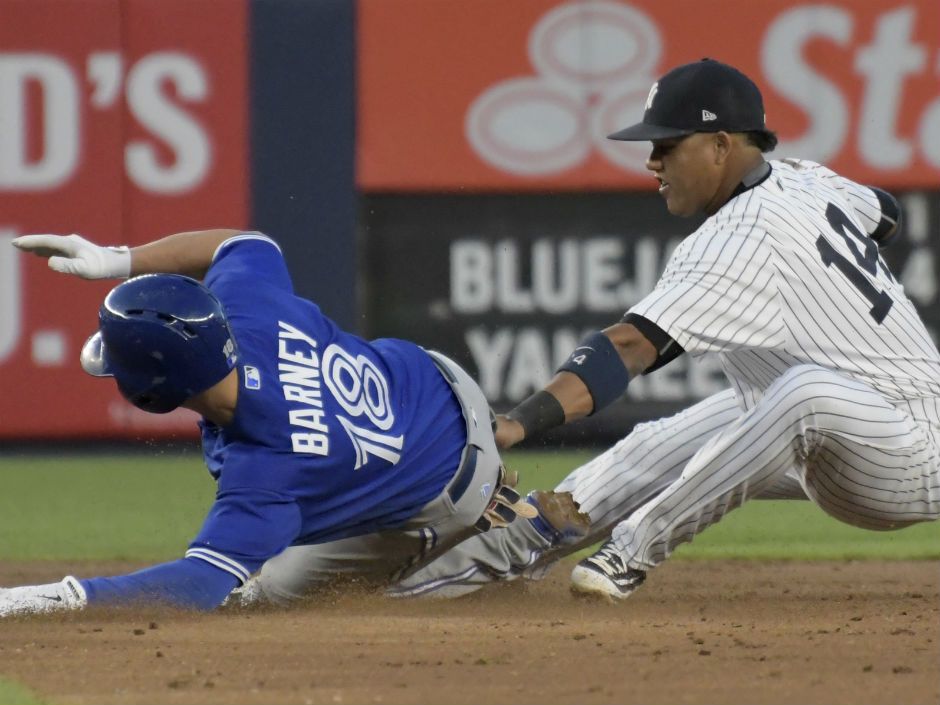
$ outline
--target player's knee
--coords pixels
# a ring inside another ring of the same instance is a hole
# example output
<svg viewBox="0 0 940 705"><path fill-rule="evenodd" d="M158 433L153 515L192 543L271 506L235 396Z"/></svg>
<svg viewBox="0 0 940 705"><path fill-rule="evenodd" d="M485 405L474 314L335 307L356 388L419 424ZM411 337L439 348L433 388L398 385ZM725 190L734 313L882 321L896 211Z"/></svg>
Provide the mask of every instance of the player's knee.
<svg viewBox="0 0 940 705"><path fill-rule="evenodd" d="M896 502L886 501L880 504L848 494L840 493L838 472L830 466L810 466L806 476L806 490L811 500L827 514L840 521L849 525L868 530L881 531L892 531L908 527L925 520L924 516L899 510ZM921 511L923 507L917 507L917 513Z"/></svg>

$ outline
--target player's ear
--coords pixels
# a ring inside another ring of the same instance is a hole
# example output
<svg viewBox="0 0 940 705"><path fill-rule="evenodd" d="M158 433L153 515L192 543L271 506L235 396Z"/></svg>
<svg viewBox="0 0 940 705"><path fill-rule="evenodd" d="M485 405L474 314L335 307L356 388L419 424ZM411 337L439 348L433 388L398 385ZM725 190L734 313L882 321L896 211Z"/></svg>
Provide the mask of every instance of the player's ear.
<svg viewBox="0 0 940 705"><path fill-rule="evenodd" d="M713 134L714 163L719 166L726 161L731 150L733 137L728 132L720 131Z"/></svg>

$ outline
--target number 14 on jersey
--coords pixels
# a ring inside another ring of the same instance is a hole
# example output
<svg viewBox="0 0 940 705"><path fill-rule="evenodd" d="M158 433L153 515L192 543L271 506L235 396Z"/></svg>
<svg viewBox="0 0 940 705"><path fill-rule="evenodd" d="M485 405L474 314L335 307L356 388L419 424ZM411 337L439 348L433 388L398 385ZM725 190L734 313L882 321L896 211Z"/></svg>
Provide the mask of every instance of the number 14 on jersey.
<svg viewBox="0 0 940 705"><path fill-rule="evenodd" d="M877 288L861 270L876 276L879 263L888 278L894 280L891 274L879 257L877 246L873 240L862 233L839 208L830 202L826 211L827 218L834 231L843 237L846 244L856 260L857 266L840 254L822 234L818 237L816 244L823 262L827 268L833 265L842 272L857 289L872 305L869 313L879 325L883 322L893 305L893 301L886 292ZM850 234L863 246L864 252L860 251Z"/></svg>

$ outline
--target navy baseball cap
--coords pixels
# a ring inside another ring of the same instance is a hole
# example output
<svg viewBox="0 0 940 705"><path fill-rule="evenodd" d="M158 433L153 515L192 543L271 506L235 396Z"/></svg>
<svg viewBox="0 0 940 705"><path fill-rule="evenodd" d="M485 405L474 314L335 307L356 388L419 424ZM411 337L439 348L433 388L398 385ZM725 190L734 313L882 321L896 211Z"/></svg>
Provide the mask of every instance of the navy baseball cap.
<svg viewBox="0 0 940 705"><path fill-rule="evenodd" d="M673 138L700 132L739 132L766 131L765 115L761 92L752 80L733 67L712 59L706 58L699 61L679 66L665 74L651 87L643 118L641 122L609 135L609 139L627 141L640 141Z"/></svg>

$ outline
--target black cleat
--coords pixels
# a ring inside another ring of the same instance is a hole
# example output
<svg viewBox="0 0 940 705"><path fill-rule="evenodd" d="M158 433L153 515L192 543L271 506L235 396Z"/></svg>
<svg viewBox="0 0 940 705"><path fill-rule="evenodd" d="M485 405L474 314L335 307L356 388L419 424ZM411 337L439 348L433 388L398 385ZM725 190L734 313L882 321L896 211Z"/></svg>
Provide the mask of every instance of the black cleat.
<svg viewBox="0 0 940 705"><path fill-rule="evenodd" d="M626 599L645 581L646 572L628 567L612 542L608 541L593 555L580 561L573 570L571 576L571 591L579 595L600 597L612 602Z"/></svg>

